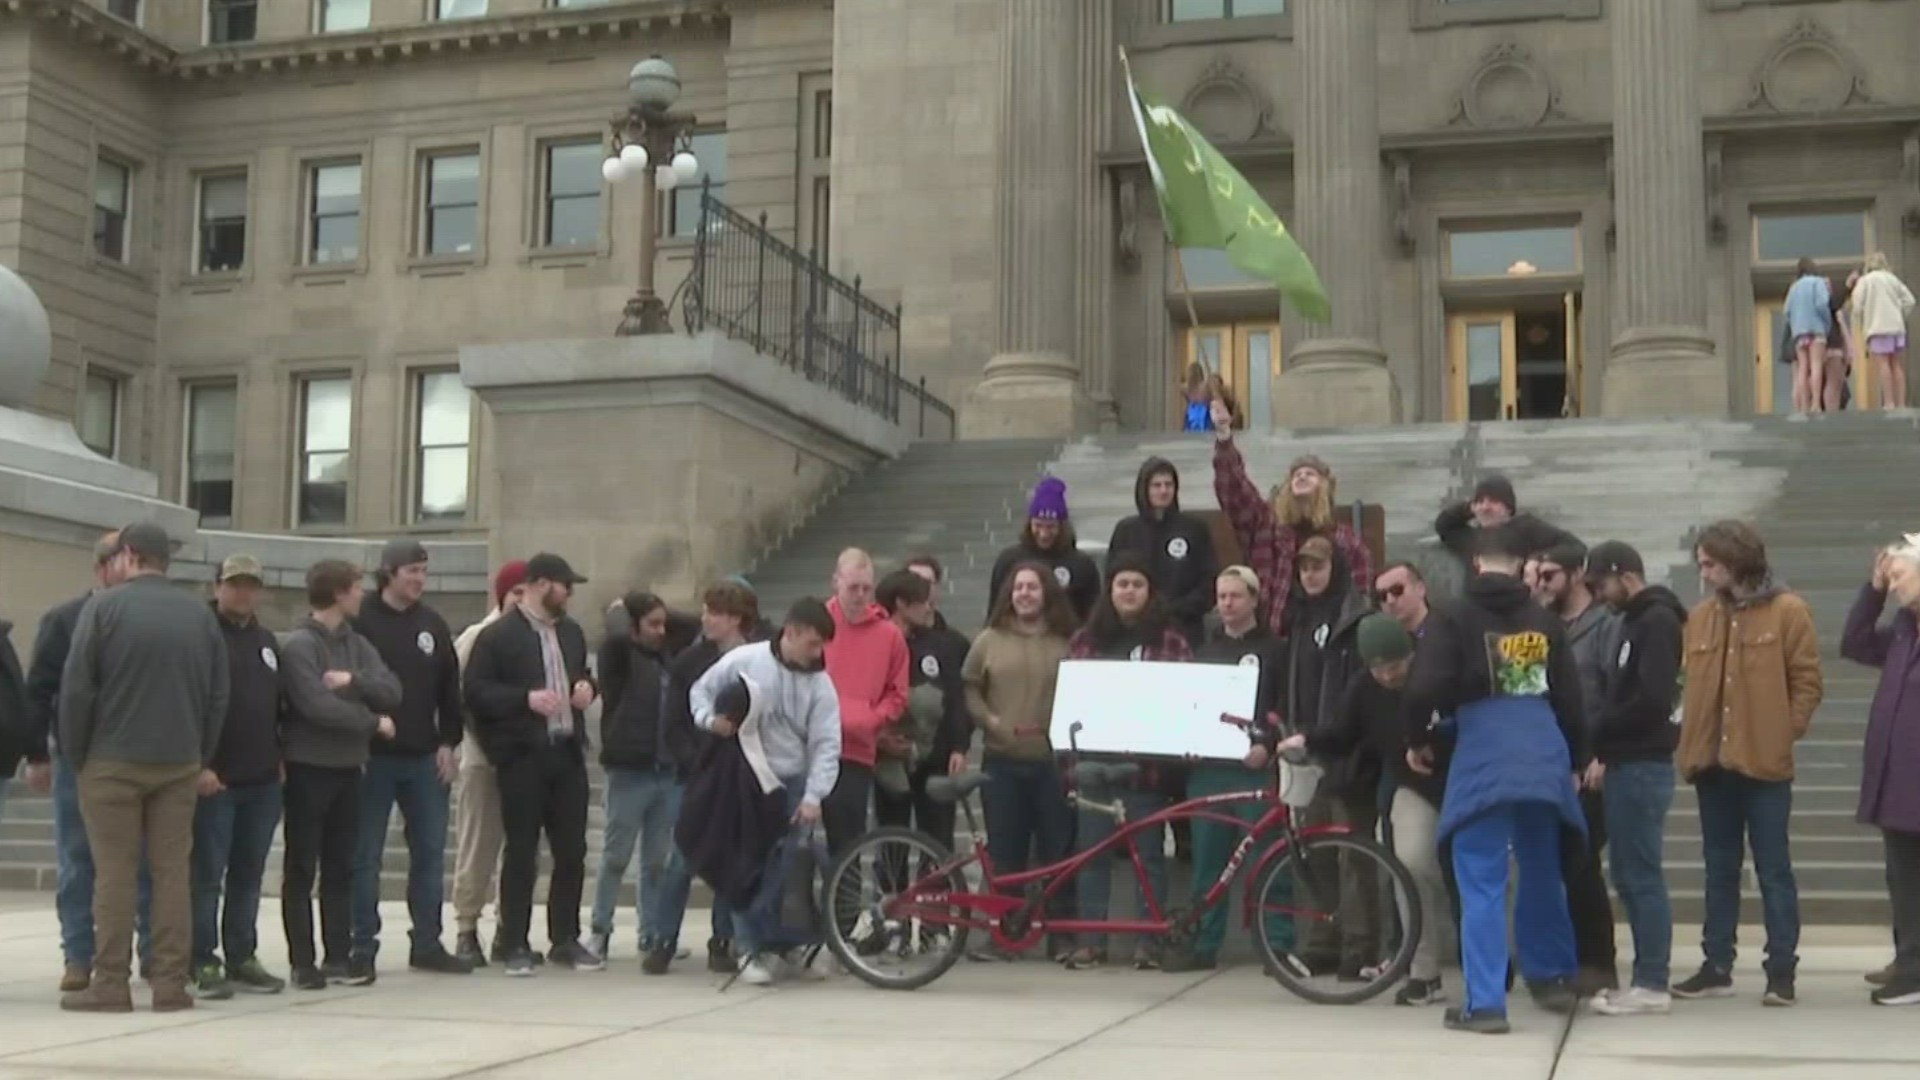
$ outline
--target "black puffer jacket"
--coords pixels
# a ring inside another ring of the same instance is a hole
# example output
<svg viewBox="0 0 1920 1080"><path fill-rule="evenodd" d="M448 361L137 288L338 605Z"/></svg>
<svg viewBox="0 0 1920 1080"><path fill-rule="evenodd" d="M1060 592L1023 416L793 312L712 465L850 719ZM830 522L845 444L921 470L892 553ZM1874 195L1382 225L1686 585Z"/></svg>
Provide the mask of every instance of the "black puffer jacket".
<svg viewBox="0 0 1920 1080"><path fill-rule="evenodd" d="M602 646L599 667L602 674L602 720L600 762L604 767L645 770L666 769L685 775L699 751L699 739L686 710L675 708L670 658L660 652L635 644L627 634L609 635Z"/></svg>
<svg viewBox="0 0 1920 1080"><path fill-rule="evenodd" d="M1203 620L1212 607L1216 561L1210 528L1199 517L1181 512L1178 497L1179 474L1169 460L1152 456L1143 463L1135 480L1134 499L1138 513L1117 523L1109 540L1106 559L1110 575L1116 556L1130 552L1146 560L1156 593L1164 598L1170 615L1190 642L1203 641ZM1169 475L1175 484L1174 502L1163 512L1153 510L1148 501L1148 485L1156 475Z"/></svg>

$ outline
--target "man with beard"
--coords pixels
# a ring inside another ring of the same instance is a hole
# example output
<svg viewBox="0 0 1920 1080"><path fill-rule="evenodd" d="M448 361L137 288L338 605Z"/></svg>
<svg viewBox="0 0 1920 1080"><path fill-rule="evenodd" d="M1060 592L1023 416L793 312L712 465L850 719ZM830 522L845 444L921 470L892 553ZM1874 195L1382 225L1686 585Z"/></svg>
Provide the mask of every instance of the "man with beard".
<svg viewBox="0 0 1920 1080"><path fill-rule="evenodd" d="M1339 553L1353 592L1363 597L1372 582L1371 557L1359 535L1347 521L1335 521L1335 481L1330 467L1318 457L1303 454L1290 465L1285 485L1263 498L1248 476L1244 460L1232 441L1231 413L1221 401L1213 404L1216 445L1214 457L1214 484L1217 501L1235 531L1244 558L1259 576L1268 608L1267 621L1274 634L1285 637L1292 629L1285 622L1289 595L1295 583L1294 560L1310 537L1322 537Z"/></svg>
<svg viewBox="0 0 1920 1080"><path fill-rule="evenodd" d="M1622 615L1592 595L1583 569L1588 555L1585 548L1576 541L1558 544L1535 559L1534 599L1566 623L1567 643L1578 668L1583 710L1592 740L1612 690L1623 631ZM1602 865L1602 853L1608 839L1602 794L1597 786L1583 787L1580 798L1588 829L1584 846L1567 845L1564 874L1581 967L1577 988L1583 997L1618 987L1615 922Z"/></svg>
<svg viewBox="0 0 1920 1080"><path fill-rule="evenodd" d="M1067 595L1078 621L1084 623L1099 598L1103 580L1099 569L1091 558L1077 549L1077 539L1069 519L1066 482L1047 476L1036 485L1029 504L1027 522L1017 543L1002 551L996 560L990 576L989 610L1000 597L1007 578L1019 564L1033 562L1047 567Z"/></svg>
<svg viewBox="0 0 1920 1080"><path fill-rule="evenodd" d="M1201 642L1204 617L1212 607L1215 560L1210 527L1196 516L1182 512L1179 505L1179 475L1172 463L1161 457L1150 457L1142 464L1135 483L1134 500L1138 513L1117 523L1108 542L1107 555L1109 573L1114 557L1130 551L1146 559L1157 592L1163 597L1169 614L1190 643Z"/></svg>
<svg viewBox="0 0 1920 1080"><path fill-rule="evenodd" d="M1434 523L1435 532L1444 545L1471 569L1477 530L1505 525L1513 529L1530 556L1569 542L1579 543L1574 535L1531 514L1518 512L1516 495L1512 481L1495 473L1480 480L1468 500L1452 504L1441 511Z"/></svg>

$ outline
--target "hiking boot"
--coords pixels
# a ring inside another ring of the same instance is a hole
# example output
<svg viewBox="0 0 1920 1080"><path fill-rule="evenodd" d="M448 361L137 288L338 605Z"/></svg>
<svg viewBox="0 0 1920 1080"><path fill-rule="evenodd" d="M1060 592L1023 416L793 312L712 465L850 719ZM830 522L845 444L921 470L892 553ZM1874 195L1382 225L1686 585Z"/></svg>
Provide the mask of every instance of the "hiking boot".
<svg viewBox="0 0 1920 1080"><path fill-rule="evenodd" d="M559 943L548 950L548 959L555 967L586 972L604 971L606 964L604 958L578 941Z"/></svg>
<svg viewBox="0 0 1920 1080"><path fill-rule="evenodd" d="M1432 979L1409 979L1396 994L1394 1002L1398 1006L1421 1007L1440 1004L1447 1000L1441 979L1437 977Z"/></svg>
<svg viewBox="0 0 1920 1080"><path fill-rule="evenodd" d="M1589 1002L1591 1010L1597 1014L1611 1016L1664 1015L1671 1011L1672 995L1668 992L1635 986L1622 990L1607 990L1595 995Z"/></svg>
<svg viewBox="0 0 1920 1080"><path fill-rule="evenodd" d="M645 954L641 964L642 974L658 976L667 974L677 951L671 946L657 946Z"/></svg>
<svg viewBox="0 0 1920 1080"><path fill-rule="evenodd" d="M1730 972L1720 970L1708 965L1704 965L1695 975L1671 987L1672 996L1686 1000L1733 997L1735 992Z"/></svg>
<svg viewBox="0 0 1920 1080"><path fill-rule="evenodd" d="M1445 1028L1452 1030L1487 1035L1508 1034L1511 1030L1510 1023L1504 1014L1487 1010L1468 1012L1462 1007L1451 1007L1446 1010L1443 1020Z"/></svg>
<svg viewBox="0 0 1920 1080"><path fill-rule="evenodd" d="M476 931L463 931L457 935L455 955L466 962L471 970L488 966L488 958L486 952L481 946Z"/></svg>
<svg viewBox="0 0 1920 1080"><path fill-rule="evenodd" d="M349 960L344 981L345 985L354 986L368 986L376 983L377 977L374 958L366 956L356 956Z"/></svg>
<svg viewBox="0 0 1920 1080"><path fill-rule="evenodd" d="M294 968L291 973L291 983L296 990L321 990L327 988L329 981L319 968L310 966Z"/></svg>
<svg viewBox="0 0 1920 1080"><path fill-rule="evenodd" d="M195 965L192 972L191 980L195 995L204 1000L228 1000L234 996L234 989L229 983L223 965L218 961L204 961ZM155 996L156 1004L160 998L157 990Z"/></svg>
<svg viewBox="0 0 1920 1080"><path fill-rule="evenodd" d="M1920 1005L1920 976L1895 973L1886 984L1871 993L1870 998L1873 1004L1883 1006L1895 1006Z"/></svg>
<svg viewBox="0 0 1920 1080"><path fill-rule="evenodd" d="M286 982L268 972L257 958L249 958L238 965L229 965L226 971L227 979L240 991L258 994L277 994L284 990Z"/></svg>
<svg viewBox="0 0 1920 1080"><path fill-rule="evenodd" d="M1794 1007L1797 1003L1794 976L1769 976L1762 1000L1762 1005L1770 1007Z"/></svg>
<svg viewBox="0 0 1920 1080"><path fill-rule="evenodd" d="M436 943L431 949L410 956L409 967L414 970L433 974L465 975L473 972L473 966L465 960L448 952Z"/></svg>
<svg viewBox="0 0 1920 1080"><path fill-rule="evenodd" d="M731 940L716 938L710 940L707 946L707 969L710 973L723 974L732 974L736 969L733 953L733 946Z"/></svg>
<svg viewBox="0 0 1920 1080"><path fill-rule="evenodd" d="M738 966L738 980L752 986L764 987L772 985L775 981L776 977L769 963L763 958L757 955L750 955L741 957Z"/></svg>
<svg viewBox="0 0 1920 1080"><path fill-rule="evenodd" d="M1578 1005L1578 998L1571 979L1554 979L1540 982L1530 982L1527 989L1535 1003L1545 1011L1559 1015L1571 1014Z"/></svg>
<svg viewBox="0 0 1920 1080"><path fill-rule="evenodd" d="M515 951L504 959L504 972L507 977L522 978L532 977L535 973L535 966L531 951Z"/></svg>
<svg viewBox="0 0 1920 1080"><path fill-rule="evenodd" d="M153 1013L168 1013L188 1011L195 1007L195 999L184 986L155 986L152 991L151 1006ZM232 997L232 991L228 987L225 997Z"/></svg>
<svg viewBox="0 0 1920 1080"><path fill-rule="evenodd" d="M59 1007L65 1011L99 1013L129 1013L134 1010L129 988L125 985L110 986L97 982L91 982L87 988L62 994Z"/></svg>
<svg viewBox="0 0 1920 1080"><path fill-rule="evenodd" d="M65 965L58 988L62 994L86 990L91 982L91 966L83 964L69 963Z"/></svg>

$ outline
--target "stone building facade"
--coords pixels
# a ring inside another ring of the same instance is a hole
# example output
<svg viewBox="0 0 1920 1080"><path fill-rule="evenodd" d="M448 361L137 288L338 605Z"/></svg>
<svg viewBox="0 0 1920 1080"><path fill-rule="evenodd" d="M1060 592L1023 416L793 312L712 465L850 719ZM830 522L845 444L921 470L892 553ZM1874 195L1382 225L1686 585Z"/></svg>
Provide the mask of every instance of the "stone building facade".
<svg viewBox="0 0 1920 1080"><path fill-rule="evenodd" d="M460 376L460 350L609 335L636 277L638 196L602 182L597 168L630 65L657 52L679 68L699 158L720 197L902 312L903 372L961 408L960 433L976 437L1173 426L1184 372L1199 357L1229 376L1249 424L1305 425L1675 413L1736 416L1785 408L1772 355L1777 303L1800 254L1839 275L1875 249L1909 273L1920 261L1920 3L1910 0L734 0L0 0L0 260L33 284L53 318L53 363L28 406L73 423L96 452L159 476L159 495L198 510L203 528L324 538L406 531L479 542L503 517L495 417ZM1307 326L1212 253L1169 251L1121 88L1120 47L1143 84L1193 117L1294 227L1330 287L1333 321ZM877 436L857 452L761 424L782 455L733 454L768 465L730 496L762 536L888 441ZM565 452L623 454L671 471L733 436L704 429L666 440L573 426ZM667 200L657 268L665 292L687 271L692 229L685 190Z"/></svg>

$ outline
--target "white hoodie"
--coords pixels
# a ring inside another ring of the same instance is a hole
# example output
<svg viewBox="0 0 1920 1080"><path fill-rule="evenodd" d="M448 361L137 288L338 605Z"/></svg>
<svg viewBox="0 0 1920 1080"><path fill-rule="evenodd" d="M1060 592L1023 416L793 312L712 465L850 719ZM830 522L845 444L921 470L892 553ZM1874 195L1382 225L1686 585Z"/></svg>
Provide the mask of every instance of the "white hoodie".
<svg viewBox="0 0 1920 1080"><path fill-rule="evenodd" d="M841 749L841 725L837 694L826 670L798 671L788 667L774 655L772 642L757 642L738 646L716 661L691 688L689 698L694 721L702 730L713 730L715 698L735 677L747 676L756 693L766 697L765 709L755 708L760 715L760 737L767 761L777 776L789 780L805 775L803 802L818 806L837 782Z"/></svg>

